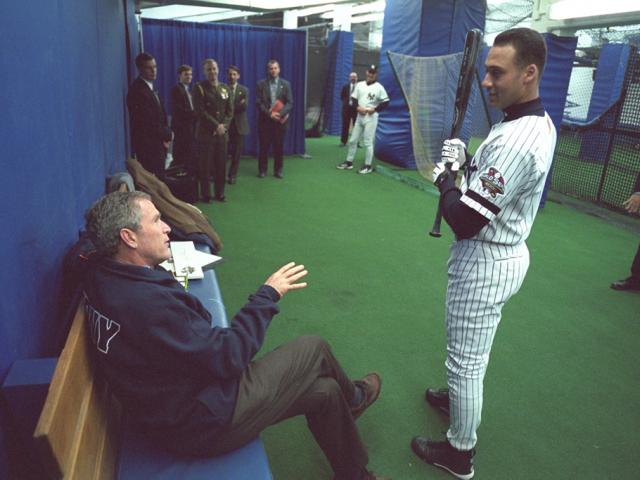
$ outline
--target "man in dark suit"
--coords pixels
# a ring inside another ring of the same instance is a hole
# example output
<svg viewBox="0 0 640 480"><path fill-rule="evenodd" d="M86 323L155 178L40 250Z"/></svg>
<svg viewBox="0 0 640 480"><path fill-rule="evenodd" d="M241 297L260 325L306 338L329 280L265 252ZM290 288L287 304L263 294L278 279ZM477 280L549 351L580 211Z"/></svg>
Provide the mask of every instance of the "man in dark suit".
<svg viewBox="0 0 640 480"><path fill-rule="evenodd" d="M233 117L230 125L228 147L229 155L231 159L231 163L228 174L228 184L235 184L245 136L249 133L249 126L246 112L249 93L248 88L238 83L240 76L240 70L236 65L230 65L227 71L228 86L230 91L230 97L233 108Z"/></svg>
<svg viewBox="0 0 640 480"><path fill-rule="evenodd" d="M178 69L178 82L172 89L170 93L171 108L172 114L171 127L174 133L173 156L174 160L174 164L186 167L190 172L194 173L197 171L195 157L195 130L196 114L193 105L192 95L189 89L193 75L192 67L188 65L181 65Z"/></svg>
<svg viewBox="0 0 640 480"><path fill-rule="evenodd" d="M340 97L342 102L342 119L341 142L341 146L346 146L347 143L350 126L355 124L357 114L357 110L351 95L354 91L357 80L357 73L351 72L349 76L349 82L343 86Z"/></svg>
<svg viewBox="0 0 640 480"><path fill-rule="evenodd" d="M153 88L153 83L157 76L157 67L155 59L147 53L142 52L138 55L135 60L139 75L129 88L126 101L129 111L133 153L144 168L162 179L164 174L165 160L172 137L172 132L168 125L167 117L160 98Z"/></svg>
<svg viewBox="0 0 640 480"><path fill-rule="evenodd" d="M291 87L288 81L280 78L280 66L276 60L270 60L267 65L267 78L258 82L256 96L258 111L259 154L258 159L258 177L262 178L266 176L268 165L268 156L269 148L273 147L274 167L274 177L283 179L283 143L289 117L293 103Z"/></svg>

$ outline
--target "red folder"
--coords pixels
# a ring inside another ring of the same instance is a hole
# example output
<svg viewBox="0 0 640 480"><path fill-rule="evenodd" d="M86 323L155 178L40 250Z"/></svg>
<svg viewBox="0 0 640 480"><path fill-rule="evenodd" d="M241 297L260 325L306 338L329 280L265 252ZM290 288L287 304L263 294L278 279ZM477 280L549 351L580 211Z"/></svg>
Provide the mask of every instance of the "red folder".
<svg viewBox="0 0 640 480"><path fill-rule="evenodd" d="M271 113L277 113L281 111L284 106L284 103L280 100L276 100L271 110ZM289 114L287 114L283 117L282 117L278 120L277 121L281 124L283 124L288 120Z"/></svg>

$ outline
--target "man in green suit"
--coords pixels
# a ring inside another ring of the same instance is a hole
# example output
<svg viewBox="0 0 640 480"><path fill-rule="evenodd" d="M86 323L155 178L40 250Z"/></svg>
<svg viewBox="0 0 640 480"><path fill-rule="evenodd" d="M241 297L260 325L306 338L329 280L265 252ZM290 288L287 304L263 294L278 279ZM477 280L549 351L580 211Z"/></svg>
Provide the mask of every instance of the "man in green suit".
<svg viewBox="0 0 640 480"><path fill-rule="evenodd" d="M221 202L225 201L224 189L225 183L226 151L229 127L233 113L233 109L230 99L230 92L228 86L218 81L218 66L216 61L212 59L207 59L202 62L205 79L197 84L193 91L194 108L197 116L196 139L198 146L198 176L200 187L200 199L207 203L211 201L209 179L212 173L214 185L214 199Z"/></svg>

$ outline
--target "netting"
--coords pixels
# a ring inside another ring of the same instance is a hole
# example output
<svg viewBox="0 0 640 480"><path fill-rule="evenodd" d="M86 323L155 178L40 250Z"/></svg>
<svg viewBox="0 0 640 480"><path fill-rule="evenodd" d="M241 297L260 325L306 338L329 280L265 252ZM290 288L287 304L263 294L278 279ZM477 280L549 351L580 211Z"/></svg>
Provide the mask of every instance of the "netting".
<svg viewBox="0 0 640 480"><path fill-rule="evenodd" d="M455 96L462 58L462 53L431 57L418 57L388 52L389 60L404 96L409 110L414 157L419 171L425 178L429 178L434 165L439 159L443 141L450 138L454 112ZM474 79L465 120L460 137L463 141L468 142L472 132L471 112L477 102L479 87Z"/></svg>
<svg viewBox="0 0 640 480"><path fill-rule="evenodd" d="M622 84L616 99L601 114L593 115L593 95L595 82L591 82L591 93L588 98L589 102L575 96L577 88L569 89L575 93L569 96L564 118L559 134L552 174L552 188L560 192L620 209L622 203L633 192L635 183L640 173L640 59L637 48L629 47L627 56L621 56L625 61L620 66L622 73ZM575 75L589 85L589 75L582 73L586 67L581 66L573 70L581 73Z"/></svg>

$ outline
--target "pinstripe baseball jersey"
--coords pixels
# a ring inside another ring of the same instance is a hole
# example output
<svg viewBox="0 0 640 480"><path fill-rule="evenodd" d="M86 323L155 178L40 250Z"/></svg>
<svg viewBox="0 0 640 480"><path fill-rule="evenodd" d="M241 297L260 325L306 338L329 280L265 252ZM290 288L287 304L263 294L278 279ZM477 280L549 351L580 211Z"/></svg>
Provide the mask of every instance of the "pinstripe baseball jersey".
<svg viewBox="0 0 640 480"><path fill-rule="evenodd" d="M467 170L461 184L462 196L460 200L490 221L473 239L500 245L517 245L525 241L529 234L538 209L548 172L551 166L556 140L556 130L550 118L544 109L539 99L509 108L504 120L494 126L486 139L477 150Z"/></svg>
<svg viewBox="0 0 640 480"><path fill-rule="evenodd" d="M357 83L351 97L357 99L358 105L367 108L375 108L380 104L390 100L385 89L380 83L376 81L370 84L365 81L362 81Z"/></svg>

